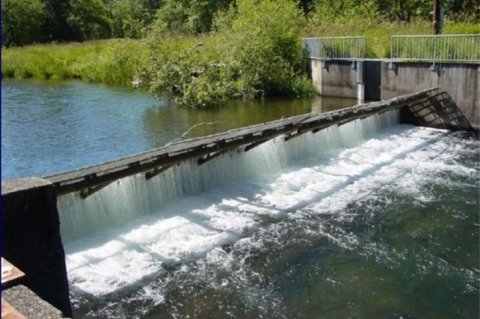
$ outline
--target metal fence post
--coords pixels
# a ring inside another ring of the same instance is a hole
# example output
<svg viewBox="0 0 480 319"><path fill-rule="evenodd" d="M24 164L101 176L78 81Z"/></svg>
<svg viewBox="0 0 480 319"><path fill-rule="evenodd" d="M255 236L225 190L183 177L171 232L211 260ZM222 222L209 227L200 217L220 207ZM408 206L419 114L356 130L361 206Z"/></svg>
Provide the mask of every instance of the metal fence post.
<svg viewBox="0 0 480 319"><path fill-rule="evenodd" d="M431 68L432 71L436 71L436 67L437 68L435 61L436 62L437 47L438 37L434 37L433 39L434 43L432 44L434 44L433 57L433 64Z"/></svg>

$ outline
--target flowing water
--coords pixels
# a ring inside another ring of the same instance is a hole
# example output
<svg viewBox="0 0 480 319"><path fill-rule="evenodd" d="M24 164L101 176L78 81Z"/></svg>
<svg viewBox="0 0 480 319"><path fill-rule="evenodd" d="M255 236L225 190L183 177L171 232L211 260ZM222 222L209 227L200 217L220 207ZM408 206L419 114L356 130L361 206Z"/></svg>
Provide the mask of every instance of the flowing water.
<svg viewBox="0 0 480 319"><path fill-rule="evenodd" d="M388 113L311 133L286 141L279 137L248 151L227 153L200 166L195 161L182 163L147 181L142 174L119 180L84 200L75 194L61 196L58 201L74 317L81 318L479 318L480 143L476 135L399 124L397 112ZM197 122L217 121L220 111L215 112L216 118L204 118L204 113L178 113L174 108L153 100L140 106L140 118L133 110L114 135L123 134L114 155L162 144L184 132L195 123L187 121L194 116ZM173 123L186 122L168 137L161 137L158 121L164 116ZM128 93L121 93L116 105L126 112L133 103ZM142 134L124 133L132 122L139 121ZM69 153L70 158L77 156L85 158L89 150L80 148L81 152ZM245 111L233 104L231 113ZM2 151L5 120L2 115ZM109 153L114 139L107 139ZM139 146L135 140L142 140L146 143Z"/></svg>
<svg viewBox="0 0 480 319"><path fill-rule="evenodd" d="M62 196L59 201L72 299L76 318L477 318L479 311L479 143L475 136L397 124L398 113L390 113L304 135L286 142L278 138L247 152L231 152L198 167L195 161L182 164L149 181L140 175L125 179L84 200L75 195Z"/></svg>

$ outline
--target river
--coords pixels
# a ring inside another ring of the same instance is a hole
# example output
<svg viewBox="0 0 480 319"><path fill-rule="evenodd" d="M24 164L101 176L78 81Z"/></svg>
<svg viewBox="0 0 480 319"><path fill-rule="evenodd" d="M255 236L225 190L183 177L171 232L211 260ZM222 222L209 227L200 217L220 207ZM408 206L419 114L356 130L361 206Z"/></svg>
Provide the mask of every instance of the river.
<svg viewBox="0 0 480 319"><path fill-rule="evenodd" d="M473 134L417 127L399 124L399 113L393 111L284 141L280 136L247 152L225 154L200 166L194 161L182 163L148 181L141 174L126 178L85 199L75 194L61 196L58 200L74 318L445 318L478 318L479 307L480 258L479 254L480 230L480 141ZM223 122L242 111L240 105L214 112L216 118L206 118L206 113L180 111L147 97L147 102L135 102L133 96L140 93L114 88L121 96L114 104L125 108L136 107L122 129L110 128L122 137L114 156L121 156L127 148L133 151L160 146L201 122ZM184 123L173 133L162 133L168 129L157 126L156 113L174 123ZM94 155L86 148L67 157L82 156L86 163ZM275 101L251 107L256 115ZM75 83L87 91L111 89ZM271 106L277 117L296 115L290 109L280 116L277 106ZM302 101L298 107L309 113L312 102ZM141 128L128 133L124 132L134 120ZM103 135L91 135L91 143L102 143ZM109 149L113 140L105 138L103 149ZM101 121L102 112L94 112L93 121ZM2 151L5 119L2 115ZM104 100L97 108L105 108L108 101ZM43 144L42 140L33 138L34 143ZM87 130L90 124L85 124L80 131ZM207 133L214 125L203 127Z"/></svg>
<svg viewBox="0 0 480 319"><path fill-rule="evenodd" d="M59 82L38 80L2 79L2 145L2 180L31 176L41 176L90 165L160 147L173 140L181 137L188 130L199 123L211 123L198 126L191 130L186 137L193 137L221 132L231 129L265 122L284 117L294 116L312 111L327 111L356 104L356 100L331 98L255 101L246 102L233 101L225 108L206 111L180 109L164 100L157 99L145 92L128 88L88 84L78 81L63 81Z"/></svg>

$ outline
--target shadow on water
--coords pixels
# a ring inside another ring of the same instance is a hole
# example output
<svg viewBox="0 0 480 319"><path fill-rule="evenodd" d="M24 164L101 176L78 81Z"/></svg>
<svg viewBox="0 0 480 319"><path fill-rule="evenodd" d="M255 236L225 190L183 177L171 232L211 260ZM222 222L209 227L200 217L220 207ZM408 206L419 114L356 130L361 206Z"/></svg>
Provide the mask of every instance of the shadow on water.
<svg viewBox="0 0 480 319"><path fill-rule="evenodd" d="M151 107L145 110L143 120L152 147L160 147L177 138L194 126L203 123L190 131L184 138L198 137L227 131L233 129L262 123L312 112L322 113L356 105L357 99L326 97L318 97L307 99L279 99L281 98L247 101L235 100L231 101L223 108L208 110L182 109L173 105Z"/></svg>

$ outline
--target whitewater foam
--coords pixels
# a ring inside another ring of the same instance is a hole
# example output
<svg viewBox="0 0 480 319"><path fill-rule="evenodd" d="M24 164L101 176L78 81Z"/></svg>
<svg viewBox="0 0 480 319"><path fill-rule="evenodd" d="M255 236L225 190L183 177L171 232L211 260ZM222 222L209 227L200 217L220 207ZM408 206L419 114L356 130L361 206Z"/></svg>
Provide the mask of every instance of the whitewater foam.
<svg viewBox="0 0 480 319"><path fill-rule="evenodd" d="M390 112L361 121L357 121L338 127L332 127L314 134L306 134L287 142L279 137L245 153L232 152L199 166L194 162L184 163L147 182L141 175L128 178L106 188L83 201L71 194L59 199L62 224L62 234L66 239L67 266L71 289L76 293L97 296L105 295L122 289L143 286L151 280L166 273L173 262L184 264L189 262L219 264L229 270L242 271L241 260L234 259L221 247L233 244L232 249L245 252L254 249L263 249L265 241L272 242L281 237L286 223L306 220L312 214L339 214L339 218L351 219L347 209L350 204L371 196L380 188L406 192L422 201L433 200L418 188L430 173L445 170L460 171L447 153L449 145L437 143L446 131L398 125L387 128L398 120L398 114ZM335 244L350 250L358 245L356 235L317 226L304 230L327 238ZM217 285L223 286L232 284L223 278ZM471 169L462 168L460 174L472 174ZM157 302L162 302L162 296L156 296ZM147 288L144 293L153 293Z"/></svg>

